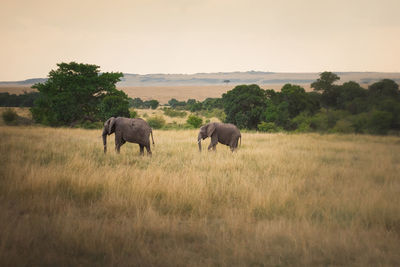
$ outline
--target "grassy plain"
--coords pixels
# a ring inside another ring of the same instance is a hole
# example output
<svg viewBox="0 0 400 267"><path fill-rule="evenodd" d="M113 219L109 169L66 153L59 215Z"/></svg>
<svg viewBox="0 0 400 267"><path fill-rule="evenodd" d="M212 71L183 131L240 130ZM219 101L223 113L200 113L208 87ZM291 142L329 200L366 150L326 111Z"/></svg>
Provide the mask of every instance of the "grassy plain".
<svg viewBox="0 0 400 267"><path fill-rule="evenodd" d="M163 131L154 129L153 157L140 157L137 144L126 143L118 156L113 150L113 136L109 137L109 152L104 156L99 130L34 127L14 127L0 126L0 266L75 265L93 266L104 265L127 266L263 266L308 265L400 266L400 138L352 135L281 134L242 133L242 145L237 153L232 154L227 147L218 144L217 152L197 151L196 130Z"/></svg>

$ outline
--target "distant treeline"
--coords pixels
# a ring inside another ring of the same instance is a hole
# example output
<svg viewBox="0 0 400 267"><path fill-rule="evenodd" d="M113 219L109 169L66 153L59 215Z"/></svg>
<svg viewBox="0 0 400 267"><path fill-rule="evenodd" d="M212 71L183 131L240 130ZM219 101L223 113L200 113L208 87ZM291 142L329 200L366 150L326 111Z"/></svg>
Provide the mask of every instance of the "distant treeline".
<svg viewBox="0 0 400 267"><path fill-rule="evenodd" d="M185 110L193 112L204 110L211 110L216 108L223 109L223 104L221 98L208 98L201 102L194 99L190 99L186 101L179 101L173 98L168 101L168 106L174 109L181 110ZM130 107L141 109L151 108L156 109L159 105L159 101L155 100L151 100L145 101L139 98L133 98L135 99L130 98L129 101Z"/></svg>
<svg viewBox="0 0 400 267"><path fill-rule="evenodd" d="M24 94L17 95L15 94L10 94L7 92L3 93L0 93L0 106L5 107L33 107L34 103L34 102L39 96L39 92L24 92Z"/></svg>
<svg viewBox="0 0 400 267"><path fill-rule="evenodd" d="M375 134L386 134L390 132L400 134L400 93L398 84L391 80L385 79L371 85L366 89L362 88L358 83L350 81L340 85L333 84L341 78L330 72L323 72L319 79L311 84L314 92L306 92L301 86L289 84L284 85L279 93L273 90L263 90L257 85L242 85L236 87L222 96L222 100L226 117L226 122L234 123L241 128L254 129L269 132L281 131L312 132L366 133Z"/></svg>

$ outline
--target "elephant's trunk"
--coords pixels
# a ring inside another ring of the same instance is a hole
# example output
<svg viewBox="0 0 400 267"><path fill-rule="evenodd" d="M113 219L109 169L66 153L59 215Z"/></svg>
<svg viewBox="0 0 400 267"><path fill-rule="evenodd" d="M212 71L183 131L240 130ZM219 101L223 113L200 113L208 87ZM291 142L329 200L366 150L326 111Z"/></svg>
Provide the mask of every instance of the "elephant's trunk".
<svg viewBox="0 0 400 267"><path fill-rule="evenodd" d="M198 144L199 150L201 153L201 139L202 139L199 133L198 140Z"/></svg>
<svg viewBox="0 0 400 267"><path fill-rule="evenodd" d="M107 132L105 128L103 130L102 137L103 139L104 153L108 152L107 151Z"/></svg>

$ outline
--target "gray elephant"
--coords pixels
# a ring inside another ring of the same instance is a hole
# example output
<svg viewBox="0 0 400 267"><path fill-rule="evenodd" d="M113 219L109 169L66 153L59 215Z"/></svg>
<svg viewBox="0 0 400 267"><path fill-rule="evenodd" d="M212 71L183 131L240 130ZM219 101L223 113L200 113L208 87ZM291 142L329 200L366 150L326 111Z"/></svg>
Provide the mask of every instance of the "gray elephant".
<svg viewBox="0 0 400 267"><path fill-rule="evenodd" d="M154 146L154 143L152 129L147 122L140 118L133 118L135 119L120 117L116 118L112 117L105 122L102 135L104 148L104 154L107 150L107 135L110 135L115 132L115 149L119 154L120 148L125 142L137 143L140 147L140 155L144 155L144 148L146 146L147 154L151 156L150 142L149 137L151 133L152 142Z"/></svg>
<svg viewBox="0 0 400 267"><path fill-rule="evenodd" d="M212 122L205 125L201 127L198 136L198 144L200 152L201 150L201 140L211 136L211 142L209 146L208 145L208 150L212 149L216 151L216 145L219 143L229 146L232 152L236 150L238 146L238 141L240 137L240 144L241 142L241 134L239 130L236 126L232 124Z"/></svg>

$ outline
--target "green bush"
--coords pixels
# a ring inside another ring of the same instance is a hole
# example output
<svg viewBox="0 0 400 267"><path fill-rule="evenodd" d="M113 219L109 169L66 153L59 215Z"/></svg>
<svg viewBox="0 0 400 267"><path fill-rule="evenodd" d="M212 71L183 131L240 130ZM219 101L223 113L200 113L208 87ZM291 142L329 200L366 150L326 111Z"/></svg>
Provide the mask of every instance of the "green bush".
<svg viewBox="0 0 400 267"><path fill-rule="evenodd" d="M370 117L368 123L368 129L369 133L376 134L387 134L390 129L391 124L393 116L390 112L377 110L373 110L370 114Z"/></svg>
<svg viewBox="0 0 400 267"><path fill-rule="evenodd" d="M358 133L365 133L368 127L367 127L369 119L369 114L365 112L356 115L350 116L348 118L349 121L351 121L353 127L355 132Z"/></svg>
<svg viewBox="0 0 400 267"><path fill-rule="evenodd" d="M2 117L4 121L7 125L14 125L18 123L18 117L19 117L16 112L12 109L7 109L2 113Z"/></svg>
<svg viewBox="0 0 400 267"><path fill-rule="evenodd" d="M311 126L310 128L311 122L311 117L307 116L307 114L303 112L304 113L300 113L299 115L292 119L292 123L296 129L295 131L298 132L310 132L311 130Z"/></svg>
<svg viewBox="0 0 400 267"><path fill-rule="evenodd" d="M190 115L187 120L187 122L188 124L193 126L195 128L201 127L200 126L203 122L202 118L199 117L195 115Z"/></svg>
<svg viewBox="0 0 400 267"><path fill-rule="evenodd" d="M340 120L349 116L350 116L350 113L346 111L342 110L331 110L321 109L321 111L313 116L310 121L310 127L314 130L322 132L326 132L331 129L335 127L336 123Z"/></svg>
<svg viewBox="0 0 400 267"><path fill-rule="evenodd" d="M270 132L270 133L282 131L282 128L278 127L274 122L261 122L261 123L257 125L258 129L263 132Z"/></svg>
<svg viewBox="0 0 400 267"><path fill-rule="evenodd" d="M337 121L336 124L332 130L333 132L342 133L353 133L355 132L355 128L352 123L351 120L347 119L348 118L344 118Z"/></svg>
<svg viewBox="0 0 400 267"><path fill-rule="evenodd" d="M130 118L134 118L138 117L138 113L132 108L129 109Z"/></svg>
<svg viewBox="0 0 400 267"><path fill-rule="evenodd" d="M225 121L226 117L226 115L223 109L215 108L214 109L208 110L203 110L199 112L201 115L207 118L213 118L213 117L217 118L221 121Z"/></svg>
<svg viewBox="0 0 400 267"><path fill-rule="evenodd" d="M152 128L155 129L160 129L165 126L166 122L163 116L159 116L154 116L147 119L147 121Z"/></svg>
<svg viewBox="0 0 400 267"><path fill-rule="evenodd" d="M164 108L163 111L166 116L173 117L180 117L182 118L186 116L187 115L186 111L181 111L170 108Z"/></svg>

